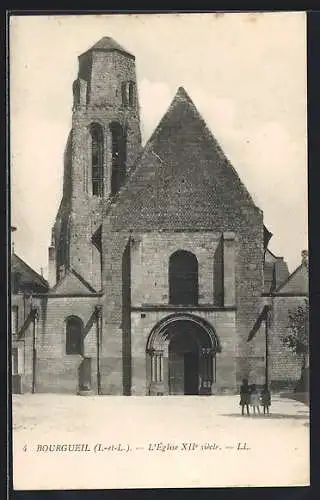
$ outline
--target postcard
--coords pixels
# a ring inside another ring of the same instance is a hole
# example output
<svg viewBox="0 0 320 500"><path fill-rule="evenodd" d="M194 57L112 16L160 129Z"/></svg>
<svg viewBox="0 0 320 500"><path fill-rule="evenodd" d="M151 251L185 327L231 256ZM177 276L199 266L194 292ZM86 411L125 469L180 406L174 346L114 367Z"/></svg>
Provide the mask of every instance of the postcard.
<svg viewBox="0 0 320 500"><path fill-rule="evenodd" d="M11 247L11 355L13 478L14 490L45 490L271 486L309 486L309 322L308 305L306 16L304 12L214 13L199 14L11 15L9 31L10 89Z"/></svg>

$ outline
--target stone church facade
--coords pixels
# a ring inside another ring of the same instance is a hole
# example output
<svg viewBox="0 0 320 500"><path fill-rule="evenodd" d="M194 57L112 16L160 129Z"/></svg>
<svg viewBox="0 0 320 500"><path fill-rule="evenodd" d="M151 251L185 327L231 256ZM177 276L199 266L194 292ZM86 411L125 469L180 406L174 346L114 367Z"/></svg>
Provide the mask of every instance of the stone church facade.
<svg viewBox="0 0 320 500"><path fill-rule="evenodd" d="M263 216L185 90L180 87L167 111L145 146L141 146L139 105L134 57L109 37L105 37L79 57L78 77L73 85L72 128L65 149L63 195L52 232L52 240L49 249L49 278L48 283L16 255L12 254L12 371L14 392L57 392L126 395L207 395L238 391L243 376L260 385L265 381L265 344L263 327L249 344L246 339L265 304L271 305L269 381L282 387L299 378L299 365L294 356L280 346L280 334L285 328L289 309L304 301L308 295L308 266L306 254L300 267L291 276L284 260L274 255L267 249L271 234L264 225Z"/></svg>

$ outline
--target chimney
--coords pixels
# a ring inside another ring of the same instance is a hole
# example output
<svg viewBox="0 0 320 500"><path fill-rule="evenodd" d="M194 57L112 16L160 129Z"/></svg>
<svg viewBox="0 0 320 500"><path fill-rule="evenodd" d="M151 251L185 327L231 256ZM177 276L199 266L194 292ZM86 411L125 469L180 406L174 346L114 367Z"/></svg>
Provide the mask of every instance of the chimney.
<svg viewBox="0 0 320 500"><path fill-rule="evenodd" d="M308 250L303 250L301 253L302 260L302 264L308 266Z"/></svg>
<svg viewBox="0 0 320 500"><path fill-rule="evenodd" d="M11 226L11 235L12 233L11 240L11 256L14 252L14 243L13 234L17 229L17 227L13 226Z"/></svg>

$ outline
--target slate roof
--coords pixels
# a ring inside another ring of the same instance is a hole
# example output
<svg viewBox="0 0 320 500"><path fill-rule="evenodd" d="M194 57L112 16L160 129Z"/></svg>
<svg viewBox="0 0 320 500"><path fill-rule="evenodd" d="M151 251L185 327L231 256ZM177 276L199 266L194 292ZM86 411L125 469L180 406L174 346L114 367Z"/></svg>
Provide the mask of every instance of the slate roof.
<svg viewBox="0 0 320 500"><path fill-rule="evenodd" d="M250 195L188 95L184 89L180 86L170 106L139 157L126 184L122 187L114 204L109 207L108 212L116 230L126 229L145 230L159 229L168 230L176 229L187 230L236 230L247 215L252 215L252 210L260 211L255 205Z"/></svg>
<svg viewBox="0 0 320 500"><path fill-rule="evenodd" d="M39 274L17 255L14 252L11 257L11 270L12 276L19 275L19 288L27 287L33 289L35 291L39 290L43 291L47 291L49 287L48 282Z"/></svg>
<svg viewBox="0 0 320 500"><path fill-rule="evenodd" d="M308 296L308 264L302 263L293 273L289 275L287 279L274 291L275 295L295 295Z"/></svg>
<svg viewBox="0 0 320 500"><path fill-rule="evenodd" d="M132 58L136 57L121 46L121 45L112 38L108 36L106 36L102 38L90 48L85 52L98 51L103 51L107 52L112 51L117 51L124 54L128 55Z"/></svg>

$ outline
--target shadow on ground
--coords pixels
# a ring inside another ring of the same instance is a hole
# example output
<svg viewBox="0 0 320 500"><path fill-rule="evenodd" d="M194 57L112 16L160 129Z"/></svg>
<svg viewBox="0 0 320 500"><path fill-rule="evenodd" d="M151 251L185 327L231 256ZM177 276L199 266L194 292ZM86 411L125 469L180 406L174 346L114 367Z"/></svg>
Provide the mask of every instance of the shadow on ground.
<svg viewBox="0 0 320 500"><path fill-rule="evenodd" d="M222 416L230 417L234 418L235 417L245 418L262 419L281 419L302 420L308 420L308 416L307 414L303 415L299 415L295 414L291 415L287 414L275 413L271 413L268 415L264 415L262 412L260 415L258 414L243 415L238 413L231 413L229 414L222 414Z"/></svg>
<svg viewBox="0 0 320 500"><path fill-rule="evenodd" d="M280 396L281 398L289 400L296 400L294 401L300 402L308 406L309 406L309 393L300 393L284 392L286 393L281 393Z"/></svg>

